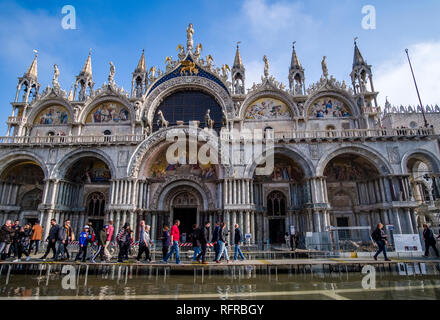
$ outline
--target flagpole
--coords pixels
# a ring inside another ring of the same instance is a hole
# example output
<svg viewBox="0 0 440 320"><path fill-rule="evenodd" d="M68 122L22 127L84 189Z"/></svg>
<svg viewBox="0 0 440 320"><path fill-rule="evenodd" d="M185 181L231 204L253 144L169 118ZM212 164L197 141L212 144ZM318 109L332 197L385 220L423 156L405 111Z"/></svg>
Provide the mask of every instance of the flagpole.
<svg viewBox="0 0 440 320"><path fill-rule="evenodd" d="M418 88L416 80L413 69L409 55L409 50L407 49L405 49L405 53L406 52L410 67L417 93L419 101L421 108L424 121L426 129L427 127L428 129L428 123L425 114L424 110L424 106L423 106Z"/></svg>

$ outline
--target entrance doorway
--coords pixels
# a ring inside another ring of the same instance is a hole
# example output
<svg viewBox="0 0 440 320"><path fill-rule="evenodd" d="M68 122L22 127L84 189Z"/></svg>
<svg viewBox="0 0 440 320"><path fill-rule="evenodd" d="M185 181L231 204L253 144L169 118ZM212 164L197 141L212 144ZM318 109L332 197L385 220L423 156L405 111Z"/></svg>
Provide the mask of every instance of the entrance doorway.
<svg viewBox="0 0 440 320"><path fill-rule="evenodd" d="M181 238L180 240L183 242L187 242L189 238L189 236L192 232L192 229L193 225L197 223L197 208L174 208L173 213L173 219L176 220L180 220L180 225L179 227ZM183 235L186 234L186 239L182 239ZM187 241L182 241L185 240Z"/></svg>
<svg viewBox="0 0 440 320"><path fill-rule="evenodd" d="M280 244L284 243L284 235L286 231L285 228L285 219L269 219L269 239L271 244Z"/></svg>
<svg viewBox="0 0 440 320"><path fill-rule="evenodd" d="M349 225L349 219L346 217L337 217L336 219L337 227L348 227ZM338 230L338 235L340 240L349 240L350 238L350 234L348 230Z"/></svg>

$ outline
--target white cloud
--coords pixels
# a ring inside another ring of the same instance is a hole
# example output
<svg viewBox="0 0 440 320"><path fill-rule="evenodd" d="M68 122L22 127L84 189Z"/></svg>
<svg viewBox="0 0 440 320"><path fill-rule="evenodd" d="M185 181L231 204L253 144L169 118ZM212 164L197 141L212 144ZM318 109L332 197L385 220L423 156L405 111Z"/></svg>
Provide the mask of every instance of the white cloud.
<svg viewBox="0 0 440 320"><path fill-rule="evenodd" d="M259 83L263 74L263 70L264 66L262 60L263 55L266 54L270 63L270 74L275 76L277 80L287 84L288 70L290 64L291 54L291 44L294 40L304 44L311 38L317 38L319 34L320 23L314 19L309 14L305 13L301 2L278 1L269 3L267 0L246 0L243 4L240 16L243 27L249 34L251 39L246 46L250 45L259 49L252 52L248 52L247 58L251 58L245 63L246 71L246 85L249 89L254 82Z"/></svg>
<svg viewBox="0 0 440 320"><path fill-rule="evenodd" d="M395 53L396 58L387 61L377 67L376 71L375 90L380 91L379 102L380 105L384 107L386 95L391 104L396 106L405 105L419 105L417 94L406 55L407 54L403 51ZM412 45L408 48L422 100L423 105L440 104L440 42L425 42Z"/></svg>

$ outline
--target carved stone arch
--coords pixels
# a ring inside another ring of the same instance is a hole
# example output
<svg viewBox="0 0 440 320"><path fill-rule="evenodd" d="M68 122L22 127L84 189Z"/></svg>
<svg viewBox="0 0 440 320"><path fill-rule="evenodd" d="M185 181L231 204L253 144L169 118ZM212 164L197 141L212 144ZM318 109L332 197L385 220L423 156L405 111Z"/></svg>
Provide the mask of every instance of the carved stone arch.
<svg viewBox="0 0 440 320"><path fill-rule="evenodd" d="M134 123L136 120L136 113L134 109L134 105L129 101L127 97L120 94L109 89L103 91L91 99L87 100L86 103L78 115L78 122L82 124L82 125L86 125L86 121L87 117L94 108L103 103L108 102L117 102L119 103L128 109L130 113L131 123Z"/></svg>
<svg viewBox="0 0 440 320"><path fill-rule="evenodd" d="M147 120L147 121L151 127L155 112L164 99L174 93L183 89L195 89L203 91L213 96L221 107L226 117L226 121L235 118L234 105L230 94L223 88L215 82L205 78L193 76L185 76L170 79L170 80L164 82L148 93L143 108L142 113Z"/></svg>
<svg viewBox="0 0 440 320"><path fill-rule="evenodd" d="M407 152L402 158L401 163L401 168L403 173L408 174L408 161L412 159L417 158L419 161L424 162L433 173L440 173L440 161L438 157L430 151L429 150L421 149L415 149L417 150L412 150Z"/></svg>
<svg viewBox="0 0 440 320"><path fill-rule="evenodd" d="M31 152L24 150L15 150L8 153L1 158L0 159L0 176L11 164L23 161L35 161L42 170L44 174L45 179L49 179L49 170L47 166L45 161L39 156Z"/></svg>
<svg viewBox="0 0 440 320"><path fill-rule="evenodd" d="M186 186L192 187L198 191L203 199L203 210L212 210L216 207L211 194L207 187L200 178L193 176L178 176L174 177L168 177L164 183L157 189L152 198L152 204L151 206L153 210L164 210L163 205L166 197L170 191L177 187Z"/></svg>
<svg viewBox="0 0 440 320"><path fill-rule="evenodd" d="M255 91L248 95L244 101L241 105L238 116L242 120L244 120L246 111L249 106L255 101L264 97L273 98L279 100L283 102L287 105L290 110L292 114L292 120L296 117L301 117L301 115L297 105L296 104L287 93L274 87L274 88Z"/></svg>
<svg viewBox="0 0 440 320"><path fill-rule="evenodd" d="M354 154L360 156L364 158L373 164L381 175L387 175L394 174L393 168L387 160L379 152L372 148L365 146L361 146L353 144L349 144L332 152L328 154L324 157L320 159L317 165L316 170L316 176L323 176L325 169L330 162L335 158L341 155L346 154Z"/></svg>
<svg viewBox="0 0 440 320"><path fill-rule="evenodd" d="M73 109L68 100L65 99L61 97L48 97L47 99L39 100L33 107L26 120L26 124L29 126L33 126L36 117L43 111L51 106L56 105L62 106L66 108L69 113L70 117L70 122L65 126L72 126L74 113Z"/></svg>
<svg viewBox="0 0 440 320"><path fill-rule="evenodd" d="M246 166L244 174L244 178L248 178L252 179L254 175L256 169L259 163L269 156L274 156L278 154L284 155L300 165L304 173L305 177L309 178L314 176L315 169L311 160L308 158L300 151L294 147L289 145L275 145L274 147L266 151L263 155L256 159L251 163Z"/></svg>
<svg viewBox="0 0 440 320"><path fill-rule="evenodd" d="M354 206L357 204L356 197L357 197L356 194L355 194L348 189L341 186L339 187L329 191L329 190L327 187L328 197L329 203L331 203L331 199L339 193L341 193L341 192L347 195L350 199L352 206Z"/></svg>
<svg viewBox="0 0 440 320"><path fill-rule="evenodd" d="M63 179L66 174L68 169L77 161L82 158L89 157L93 157L98 159L102 161L106 164L109 169L111 173L111 178L113 179L117 178L117 173L116 168L111 158L108 154L103 151L97 149L85 148L81 148L67 154L61 159L57 163L53 169L51 173L51 179Z"/></svg>
<svg viewBox="0 0 440 320"><path fill-rule="evenodd" d="M163 205L163 209L167 211L171 211L171 208L174 203L175 199L183 193L187 193L191 194L196 197L197 201L196 205L198 209L203 211L204 209L204 201L203 197L198 190L193 187L194 186L184 185L180 185L176 187L175 187L169 191L167 195L165 196Z"/></svg>
<svg viewBox="0 0 440 320"><path fill-rule="evenodd" d="M161 129L150 136L140 144L138 146L130 158L129 163L127 167L127 176L130 177L137 178L138 177L142 162L147 158L147 154L151 154L151 150L157 150L156 148L161 148L160 144L161 146L166 141L167 133L178 128L174 127ZM202 143L207 143L211 144L213 148L220 151L220 146L218 143L218 139L213 139ZM219 172L219 178L223 176L224 172L224 168L222 164L218 164ZM178 130L183 130L187 136L192 129L186 127L179 127ZM197 130L198 134L202 133L205 131L199 128ZM221 159L219 155L219 162L221 162ZM231 165L229 163L225 165ZM232 160L228 159L230 161Z"/></svg>
<svg viewBox="0 0 440 320"><path fill-rule="evenodd" d="M345 103L349 107L353 117L357 118L361 115L361 111L358 107L355 101L345 91L333 89L329 90L324 90L324 89L316 92L311 95L307 100L304 106L304 115L305 119L309 119L309 111L312 106L313 102L323 97L332 96L339 99Z"/></svg>

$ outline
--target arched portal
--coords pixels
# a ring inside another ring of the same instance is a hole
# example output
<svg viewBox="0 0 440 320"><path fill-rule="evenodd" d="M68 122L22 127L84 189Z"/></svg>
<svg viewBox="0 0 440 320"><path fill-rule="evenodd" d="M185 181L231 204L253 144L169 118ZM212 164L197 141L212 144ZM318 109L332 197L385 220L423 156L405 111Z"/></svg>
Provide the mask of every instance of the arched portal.
<svg viewBox="0 0 440 320"><path fill-rule="evenodd" d="M366 157L354 154L346 153L337 156L330 160L325 168L324 173L326 179L328 199L331 206L330 211L330 226L341 228L354 227L373 227L379 222L385 223L384 212L379 209L381 203L385 202L383 195L384 186L380 178L380 174L378 168L369 160ZM369 232L365 230L361 232L344 229L338 232L339 236L339 240L368 241L369 237Z"/></svg>
<svg viewBox="0 0 440 320"><path fill-rule="evenodd" d="M71 166L66 169L64 177L64 181L60 187L60 195L57 199L57 205L61 210L59 218L60 222L70 217L75 232L79 233L86 222L91 222L96 233L101 229L105 222L106 206L108 203L110 187L111 172L107 164L102 160L96 157L91 156L87 156L78 159L72 162ZM81 212L78 215L75 211ZM77 210L72 211L73 207Z"/></svg>
<svg viewBox="0 0 440 320"><path fill-rule="evenodd" d="M39 217L39 212L38 208L42 201L44 185L44 173L39 164L31 160L21 160L17 161L13 161L2 173L0 177L1 190L0 195L0 206L4 208L5 212L3 216L3 220L10 219L18 219L22 224L29 223L34 223Z"/></svg>

